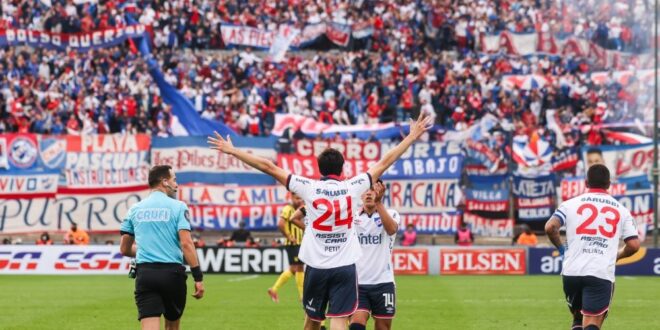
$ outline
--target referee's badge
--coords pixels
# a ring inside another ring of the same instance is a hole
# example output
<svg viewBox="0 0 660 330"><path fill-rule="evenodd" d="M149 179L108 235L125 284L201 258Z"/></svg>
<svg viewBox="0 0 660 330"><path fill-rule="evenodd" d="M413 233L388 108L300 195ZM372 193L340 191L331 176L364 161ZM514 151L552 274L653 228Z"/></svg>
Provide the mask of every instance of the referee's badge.
<svg viewBox="0 0 660 330"><path fill-rule="evenodd" d="M190 223L191 221L190 217L190 213L189 210L186 209L184 213L184 216L186 220Z"/></svg>

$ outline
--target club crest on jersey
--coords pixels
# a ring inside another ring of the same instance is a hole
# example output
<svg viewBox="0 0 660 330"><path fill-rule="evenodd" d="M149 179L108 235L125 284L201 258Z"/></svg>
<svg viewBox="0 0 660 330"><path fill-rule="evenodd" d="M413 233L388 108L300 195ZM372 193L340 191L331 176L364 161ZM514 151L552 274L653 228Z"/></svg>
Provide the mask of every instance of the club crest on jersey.
<svg viewBox="0 0 660 330"><path fill-rule="evenodd" d="M382 221L380 217L374 217L374 222L378 227L382 227Z"/></svg>

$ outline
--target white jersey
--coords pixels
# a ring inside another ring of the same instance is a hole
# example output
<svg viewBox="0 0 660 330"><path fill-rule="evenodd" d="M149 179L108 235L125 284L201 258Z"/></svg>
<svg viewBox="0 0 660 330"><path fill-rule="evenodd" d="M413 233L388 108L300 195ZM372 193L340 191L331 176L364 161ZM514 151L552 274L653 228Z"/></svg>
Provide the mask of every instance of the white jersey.
<svg viewBox="0 0 660 330"><path fill-rule="evenodd" d="M619 245L619 241L637 237L637 231L635 222L629 210L624 207L604 190L598 189L591 189L586 193L564 202L557 209L554 214L566 228L566 235L568 243L568 247L564 255L562 275L573 276L592 276L615 282L615 266Z"/></svg>
<svg viewBox="0 0 660 330"><path fill-rule="evenodd" d="M361 210L356 216L355 225L357 229L358 237L362 250L362 256L356 264L358 273L358 283L361 285L367 285L387 283L394 283L394 277L392 259L392 250L395 240L396 234L388 236L381 221L380 215L376 212L370 215ZM396 223L400 225L400 217L397 211L388 209L387 211Z"/></svg>
<svg viewBox="0 0 660 330"><path fill-rule="evenodd" d="M353 264L361 257L361 251L353 221L353 216L357 210L361 199L361 195L371 187L371 175L364 173L345 181L329 178L318 181L295 175L288 177L287 188L305 201L306 219L307 225L303 237L299 254L300 260L311 267L323 269L334 268Z"/></svg>

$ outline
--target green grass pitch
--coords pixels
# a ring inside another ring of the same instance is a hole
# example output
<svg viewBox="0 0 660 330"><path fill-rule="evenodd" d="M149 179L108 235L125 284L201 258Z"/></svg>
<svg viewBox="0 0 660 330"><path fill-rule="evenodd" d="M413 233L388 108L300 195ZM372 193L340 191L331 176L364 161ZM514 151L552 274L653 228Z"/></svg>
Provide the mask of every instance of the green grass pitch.
<svg viewBox="0 0 660 330"><path fill-rule="evenodd" d="M393 328L406 329L570 329L570 318L562 296L560 276L399 276L397 280L397 314ZM133 280L123 276L0 276L0 329L139 329L133 297ZM182 329L301 329L303 321L303 311L297 299L294 279L290 280L281 291L279 304L272 303L265 292L277 277L271 275L206 275L206 296L200 301L189 298L182 322ZM651 277L618 277L614 300L605 329L660 329L660 319L656 316L660 308L660 279ZM193 283L189 277L189 294Z"/></svg>

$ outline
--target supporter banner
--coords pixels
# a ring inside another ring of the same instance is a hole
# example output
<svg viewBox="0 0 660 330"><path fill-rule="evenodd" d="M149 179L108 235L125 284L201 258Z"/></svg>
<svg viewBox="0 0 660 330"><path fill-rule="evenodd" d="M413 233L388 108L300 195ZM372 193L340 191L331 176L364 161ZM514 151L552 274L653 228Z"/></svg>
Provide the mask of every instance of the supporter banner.
<svg viewBox="0 0 660 330"><path fill-rule="evenodd" d="M469 225L472 232L476 235L487 237L512 237L513 235L514 219L489 219L470 213L464 213L463 222Z"/></svg>
<svg viewBox="0 0 660 330"><path fill-rule="evenodd" d="M39 155L44 168L61 170L65 167L67 155L67 136L53 136L39 135Z"/></svg>
<svg viewBox="0 0 660 330"><path fill-rule="evenodd" d="M289 267L287 253L283 248L228 248L206 247L197 249L197 254L202 272L207 273L229 273L252 274L278 274Z"/></svg>
<svg viewBox="0 0 660 330"><path fill-rule="evenodd" d="M305 157L309 156L316 157L322 153L325 149L332 148L338 150L344 156L345 160L379 160L381 156L381 146L379 142L364 142L360 141L356 142L342 141L330 141L302 139L295 141L295 148L298 155Z"/></svg>
<svg viewBox="0 0 660 330"><path fill-rule="evenodd" d="M414 213L417 214L435 214L443 212L451 212L456 211L456 207L461 199L461 193L458 180L397 180L385 181L387 189L383 198L383 204L398 211L402 214Z"/></svg>
<svg viewBox="0 0 660 330"><path fill-rule="evenodd" d="M409 148L408 157L405 155L391 166L386 172L383 177L384 180L414 178L417 179L457 179L461 177L463 166L463 156L458 147L454 144L426 143L418 143ZM384 145L381 154L386 154L386 149L389 145Z"/></svg>
<svg viewBox="0 0 660 330"><path fill-rule="evenodd" d="M493 173L499 168L501 163L505 163L503 157L501 157L500 153L493 150L488 146L484 143L468 139L465 144L467 157L474 163L482 165L487 168L489 173Z"/></svg>
<svg viewBox="0 0 660 330"><path fill-rule="evenodd" d="M45 197L54 197L57 191L58 183L59 173L48 173L32 171L13 171L11 172L0 172L0 199L32 198Z"/></svg>
<svg viewBox="0 0 660 330"><path fill-rule="evenodd" d="M508 209L509 197L509 190L487 190L467 189L464 191L466 199L466 210L471 211L499 212L503 212Z"/></svg>
<svg viewBox="0 0 660 330"><path fill-rule="evenodd" d="M622 259L617 262L616 271L616 276L634 276L647 275L660 276L660 249L641 247L639 251L634 255L628 258ZM552 248L531 248L528 250L529 262L528 274L532 275L553 274L560 274L562 267L562 260L557 251Z"/></svg>
<svg viewBox="0 0 660 330"><path fill-rule="evenodd" d="M119 246L86 246L64 245L43 246L29 245L0 245L0 275L18 274L25 275L33 274L62 275L85 275L112 274L127 275L130 267L130 258L123 257L119 250Z"/></svg>
<svg viewBox="0 0 660 330"><path fill-rule="evenodd" d="M312 138L320 135L326 138L334 137L338 134L344 139L349 139L353 135L363 140L373 137L378 140L391 138L400 137L402 130L407 131L409 124L402 124L398 125L394 123L372 124L344 125L325 124L307 116L288 114L275 114L275 125L272 131L272 135L277 136L282 136L287 129L294 131L299 130L308 137Z"/></svg>
<svg viewBox="0 0 660 330"><path fill-rule="evenodd" d="M400 228L403 229L410 224L414 225L417 233L424 234L438 234L442 235L447 234L447 235L456 233L460 219L461 214L458 212L446 212L442 213L416 214L401 214L401 224Z"/></svg>
<svg viewBox="0 0 660 330"><path fill-rule="evenodd" d="M240 206L222 205L189 205L191 216L190 222L192 227L202 229L231 231L239 228L241 223L245 223L247 229L252 230L277 230L277 222L285 204L277 205Z"/></svg>
<svg viewBox="0 0 660 330"><path fill-rule="evenodd" d="M576 167L578 160L578 153L576 148L567 148L553 154L551 161L552 167L552 171L563 171L572 169Z"/></svg>
<svg viewBox="0 0 660 330"><path fill-rule="evenodd" d="M0 47L9 47L21 45L25 45L37 48L41 48L52 49L60 51L67 51L72 50L84 52L94 49L106 48L120 44L131 38L144 36L148 28L145 25L134 25L117 28L113 28L84 33L67 34L63 33L53 33L45 31L22 29L11 29L0 30Z"/></svg>
<svg viewBox="0 0 660 330"><path fill-rule="evenodd" d="M562 179L560 186L560 195L562 202L578 196L586 192L587 188L586 187L585 177L571 177ZM624 196L627 192L627 185L619 183L612 183L608 192L610 195L617 196Z"/></svg>
<svg viewBox="0 0 660 330"><path fill-rule="evenodd" d="M33 134L4 134L0 136L0 168L3 168L13 170L24 170L39 168L39 152L37 139L37 135Z"/></svg>
<svg viewBox="0 0 660 330"><path fill-rule="evenodd" d="M240 26L228 24L221 24L221 31L223 42L228 46L244 46L262 49L269 49L278 35L288 38L290 33L294 30L291 26L282 25L279 30L267 30L255 28L247 26ZM291 48L297 48L304 47L317 41L322 35L326 34L328 28L325 23L306 25L299 34L292 39Z"/></svg>
<svg viewBox="0 0 660 330"><path fill-rule="evenodd" d="M274 179L267 175L241 162L236 158L208 148L207 137L170 137L168 138L154 138L151 159L152 165L171 165L176 172L178 183L234 184L247 185L262 185L275 184ZM276 154L274 147L276 139L272 138L240 137L232 137L233 144L238 147L247 148L253 154L275 160Z"/></svg>
<svg viewBox="0 0 660 330"><path fill-rule="evenodd" d="M3 136L0 136L0 168L4 169L8 169L9 167L8 156L7 137Z"/></svg>
<svg viewBox="0 0 660 330"><path fill-rule="evenodd" d="M630 190L624 195L618 196L614 196L621 204L628 209L635 220L637 226L639 238L644 243L647 232L653 229L653 210L654 212L653 193L651 190Z"/></svg>
<svg viewBox="0 0 660 330"><path fill-rule="evenodd" d="M395 275L428 275L429 271L428 249L392 249L392 261Z"/></svg>
<svg viewBox="0 0 660 330"><path fill-rule="evenodd" d="M374 142L334 142L303 140L297 140L296 145L297 155L278 154L278 165L296 174L314 178L320 177L316 156L329 147L339 150L344 156L345 160L343 176L348 178L367 171L373 165L393 146L388 144L380 145ZM458 147L453 144L429 143L419 143L413 145L401 158L384 173L383 180L412 178L427 179L440 179L459 178L461 174L463 158Z"/></svg>
<svg viewBox="0 0 660 330"><path fill-rule="evenodd" d="M332 22L327 24L326 29L326 36L329 40L338 45L343 47L347 46L350 40L351 34L351 27L347 25L340 24Z"/></svg>
<svg viewBox="0 0 660 330"><path fill-rule="evenodd" d="M146 134L128 135L108 134L106 135L98 135L66 136L66 160L62 185L71 188L104 188L127 187L142 185L147 185L150 166L149 159L149 153L151 141L151 137Z"/></svg>
<svg viewBox="0 0 660 330"><path fill-rule="evenodd" d="M367 20L363 21L362 21L354 23L352 27L352 37L356 39L360 39L368 37L372 35L373 35L374 30L373 26L371 22Z"/></svg>
<svg viewBox="0 0 660 330"><path fill-rule="evenodd" d="M314 179L318 179L322 176L319 171L317 158L313 156L301 156L282 154L278 154L277 157L278 161L277 162L280 167L294 174ZM367 172L369 168L375 164L378 160L369 160L345 159L342 175L343 178L350 178L361 173ZM382 179L388 179L387 174L385 174Z"/></svg>
<svg viewBox="0 0 660 330"><path fill-rule="evenodd" d="M179 185L178 199L188 204L195 205L216 205L239 206L271 205L288 203L289 198L289 194L285 187L281 185L257 186L239 186L189 184Z"/></svg>
<svg viewBox="0 0 660 330"><path fill-rule="evenodd" d="M499 249L495 248L489 249L454 249L449 248L440 250L440 275L461 275L465 274L494 275L524 275L526 271L526 262L525 249Z"/></svg>
<svg viewBox="0 0 660 330"><path fill-rule="evenodd" d="M499 163L503 165L494 172L490 172L490 170L483 165L469 164L464 164L465 172L467 175L467 180L474 189L504 189L509 187L508 181L508 173L506 163Z"/></svg>
<svg viewBox="0 0 660 330"><path fill-rule="evenodd" d="M523 221L538 220L546 220L551 216L554 206L555 187L554 182L554 175L550 175L534 177L514 176L514 181L513 192L516 197L516 206L519 219Z"/></svg>
<svg viewBox="0 0 660 330"><path fill-rule="evenodd" d="M110 192L106 189L90 190L60 189L55 198L9 199L0 199L0 234L39 233L46 231L59 231L68 230L72 222L76 222L79 228L89 232L111 232L118 231L121 223L130 207L147 196L149 191L141 186L134 188L123 188L114 192Z"/></svg>
<svg viewBox="0 0 660 330"><path fill-rule="evenodd" d="M582 154L587 163L586 170L589 166L591 161L597 160L607 166L610 171L612 181L623 183L630 183L638 181L647 181L653 164L653 146L650 142L649 144L608 146L586 146L582 148Z"/></svg>
<svg viewBox="0 0 660 330"><path fill-rule="evenodd" d="M533 56L552 55L570 56L589 59L599 67L619 69L624 69L628 63L636 63L638 67L648 67L652 62L652 57L647 55L640 55L605 49L586 39L582 39L574 37L560 39L549 33L536 33L520 34L508 32L503 32L496 35L483 35L481 41L482 51L486 53L500 53L502 49L509 55Z"/></svg>

